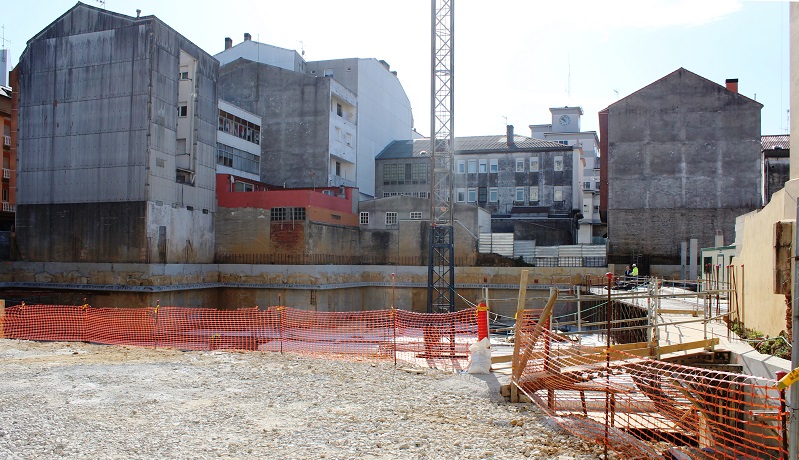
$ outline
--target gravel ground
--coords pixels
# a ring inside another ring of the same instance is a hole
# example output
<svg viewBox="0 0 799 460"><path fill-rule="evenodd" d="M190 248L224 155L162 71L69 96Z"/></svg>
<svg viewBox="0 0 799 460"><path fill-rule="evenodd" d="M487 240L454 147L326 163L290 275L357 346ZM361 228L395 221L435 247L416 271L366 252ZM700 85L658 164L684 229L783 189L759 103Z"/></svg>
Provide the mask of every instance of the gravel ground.
<svg viewBox="0 0 799 460"><path fill-rule="evenodd" d="M181 352L177 350L102 346L79 343L42 343L0 339L0 459L165 458L208 459L228 458L333 459L480 459L484 458L593 459L601 457L602 448L556 429L533 404L506 404L498 394L497 377L447 373L429 369L410 371L389 363L346 362L273 353L233 352Z"/></svg>

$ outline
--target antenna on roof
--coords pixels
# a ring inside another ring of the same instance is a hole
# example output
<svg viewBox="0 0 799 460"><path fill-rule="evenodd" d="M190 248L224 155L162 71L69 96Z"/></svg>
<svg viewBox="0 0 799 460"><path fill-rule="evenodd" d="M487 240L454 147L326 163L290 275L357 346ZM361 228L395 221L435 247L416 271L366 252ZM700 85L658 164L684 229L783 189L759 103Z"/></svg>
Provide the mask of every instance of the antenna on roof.
<svg viewBox="0 0 799 460"><path fill-rule="evenodd" d="M788 108L786 111L786 122L785 133L788 134L790 133L790 111Z"/></svg>
<svg viewBox="0 0 799 460"><path fill-rule="evenodd" d="M505 121L505 125L507 128L508 122L508 117L504 116L500 116L502 119L503 117Z"/></svg>
<svg viewBox="0 0 799 460"><path fill-rule="evenodd" d="M106 1L104 0L94 0L97 2L101 5L104 10L106 7Z"/></svg>
<svg viewBox="0 0 799 460"><path fill-rule="evenodd" d="M304 47L304 43L303 41L299 41L299 42L301 46L301 56L303 56L304 58L305 52Z"/></svg>
<svg viewBox="0 0 799 460"><path fill-rule="evenodd" d="M0 25L0 29L2 29L2 34L0 37L0 48L1 48L5 47L5 43L10 43L10 41L6 40L5 37L5 27L4 25Z"/></svg>

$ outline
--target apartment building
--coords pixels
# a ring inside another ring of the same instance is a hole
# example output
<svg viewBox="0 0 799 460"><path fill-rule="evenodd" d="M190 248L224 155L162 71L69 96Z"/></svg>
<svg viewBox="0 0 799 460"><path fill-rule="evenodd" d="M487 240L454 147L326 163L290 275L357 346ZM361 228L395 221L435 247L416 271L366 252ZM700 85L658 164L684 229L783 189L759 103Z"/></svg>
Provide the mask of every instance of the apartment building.
<svg viewBox="0 0 799 460"><path fill-rule="evenodd" d="M218 112L216 86L219 62L154 16L132 17L79 3L29 40L13 75L12 87L19 90L18 147L17 239L21 260L37 261L200 263L213 261Z"/></svg>
<svg viewBox="0 0 799 460"><path fill-rule="evenodd" d="M337 186L358 187L361 200L375 197L374 161L377 155L393 140L411 138L413 125L410 102L396 74L384 60L354 58L306 62L299 52L253 41L250 34L244 34L244 41L234 46L229 38L225 40L225 50L214 56L221 62L220 91L223 98L261 116L264 120L262 155L265 161L261 174L263 181L277 185L300 187Z"/></svg>
<svg viewBox="0 0 799 460"><path fill-rule="evenodd" d="M577 222L583 197L579 180L582 167L579 151L562 143L515 135L512 126L508 126L506 135L459 137L455 139L453 182L454 203L472 204L484 208L491 214L491 229L483 228L482 232L514 233L516 240L532 240L541 245L574 244L577 239ZM430 139L417 139L410 141L394 141L377 158L376 172L378 195L384 197L403 195L425 198L429 196Z"/></svg>
<svg viewBox="0 0 799 460"><path fill-rule="evenodd" d="M599 152L599 139L596 131L581 131L581 118L584 113L581 107L567 107L550 107L551 117L551 123L545 124L529 125L532 138L548 140L568 145L579 151L582 165L580 180L582 195L582 216L579 220L578 244L604 244L607 230L606 225L602 223L599 212L600 206L600 175Z"/></svg>

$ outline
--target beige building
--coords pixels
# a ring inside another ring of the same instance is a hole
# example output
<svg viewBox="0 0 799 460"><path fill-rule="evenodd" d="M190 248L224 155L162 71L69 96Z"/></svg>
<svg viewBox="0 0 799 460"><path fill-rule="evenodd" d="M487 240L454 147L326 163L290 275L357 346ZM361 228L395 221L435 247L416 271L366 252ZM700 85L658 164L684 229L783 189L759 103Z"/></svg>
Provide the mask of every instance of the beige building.
<svg viewBox="0 0 799 460"><path fill-rule="evenodd" d="M796 271L791 263L791 256L796 254L794 231L797 213L797 203L796 198L799 194L799 157L793 153L790 157L790 178L783 189L773 194L767 206L759 210L740 216L736 221L736 255L734 262L737 285L737 309L746 328L755 329L773 337L788 328L786 320L790 313L794 282L791 275ZM793 113L799 112L799 51L792 47L790 54L790 106ZM799 3L790 3L790 43L799 43ZM791 132L791 152L796 152L799 132L799 119L792 117L790 126Z"/></svg>

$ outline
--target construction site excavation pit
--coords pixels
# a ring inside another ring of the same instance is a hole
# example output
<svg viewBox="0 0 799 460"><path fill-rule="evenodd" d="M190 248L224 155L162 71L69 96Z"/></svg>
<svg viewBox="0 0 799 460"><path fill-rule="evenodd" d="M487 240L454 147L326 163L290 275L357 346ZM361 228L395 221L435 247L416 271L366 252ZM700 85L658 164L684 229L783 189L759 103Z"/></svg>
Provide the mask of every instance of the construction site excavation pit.
<svg viewBox="0 0 799 460"><path fill-rule="evenodd" d="M475 375L431 369L396 367L391 363L323 359L269 352L191 351L147 347L95 345L77 342L42 342L0 339L0 457L25 459L56 458L303 458L354 459L445 458L478 459L486 458L597 459L603 448L562 432L533 405L504 403L493 375Z"/></svg>

